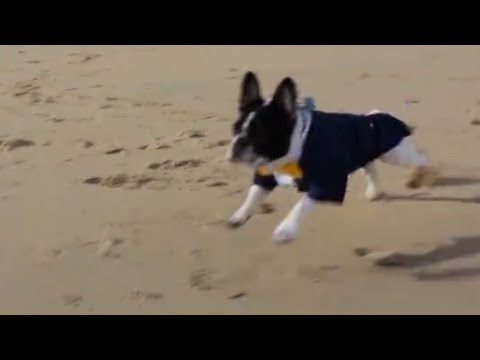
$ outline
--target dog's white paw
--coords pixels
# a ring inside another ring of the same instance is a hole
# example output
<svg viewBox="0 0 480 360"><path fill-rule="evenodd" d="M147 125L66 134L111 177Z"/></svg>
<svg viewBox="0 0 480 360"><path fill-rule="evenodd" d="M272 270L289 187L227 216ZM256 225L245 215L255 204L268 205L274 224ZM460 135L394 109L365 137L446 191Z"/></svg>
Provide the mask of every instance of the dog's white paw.
<svg viewBox="0 0 480 360"><path fill-rule="evenodd" d="M381 198L382 196L382 192L381 192L374 186L368 186L365 192L365 198L369 201L375 201Z"/></svg>
<svg viewBox="0 0 480 360"><path fill-rule="evenodd" d="M250 218L250 214L240 209L232 215L232 216L227 223L227 225L231 228L237 228L243 226Z"/></svg>
<svg viewBox="0 0 480 360"><path fill-rule="evenodd" d="M287 244L293 242L296 238L298 234L298 227L294 224L290 222L286 221L283 221L275 230L273 234L273 241L278 244Z"/></svg>

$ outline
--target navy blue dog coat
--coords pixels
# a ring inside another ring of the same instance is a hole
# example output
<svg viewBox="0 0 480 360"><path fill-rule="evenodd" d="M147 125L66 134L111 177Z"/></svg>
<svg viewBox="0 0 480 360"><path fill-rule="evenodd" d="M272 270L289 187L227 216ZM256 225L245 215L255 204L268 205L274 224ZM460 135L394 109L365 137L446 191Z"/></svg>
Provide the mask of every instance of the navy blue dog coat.
<svg viewBox="0 0 480 360"><path fill-rule="evenodd" d="M394 148L406 137L412 135L409 127L403 122L389 114L379 113L368 115L363 115L339 113L329 113L318 111L311 111L312 117L309 130L306 136L301 155L298 163L303 173L302 178L296 180L299 192L307 192L309 197L317 201L327 201L341 204L344 200L349 175ZM268 190L273 190L278 184L275 176L255 173L254 183Z"/></svg>

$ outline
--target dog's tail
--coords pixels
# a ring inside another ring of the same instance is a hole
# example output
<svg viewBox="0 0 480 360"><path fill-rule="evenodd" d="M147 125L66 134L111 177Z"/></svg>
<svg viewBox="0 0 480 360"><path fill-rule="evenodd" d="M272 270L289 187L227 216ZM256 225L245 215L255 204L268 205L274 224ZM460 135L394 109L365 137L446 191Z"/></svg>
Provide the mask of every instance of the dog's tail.
<svg viewBox="0 0 480 360"><path fill-rule="evenodd" d="M417 127L407 124L406 125L408 129L411 133L412 134L414 134L416 132L416 128Z"/></svg>

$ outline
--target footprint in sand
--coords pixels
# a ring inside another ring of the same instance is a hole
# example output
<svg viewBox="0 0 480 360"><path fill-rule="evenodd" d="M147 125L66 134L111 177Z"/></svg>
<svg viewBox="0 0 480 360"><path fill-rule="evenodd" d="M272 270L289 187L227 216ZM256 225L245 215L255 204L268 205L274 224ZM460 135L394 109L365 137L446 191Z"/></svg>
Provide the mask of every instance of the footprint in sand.
<svg viewBox="0 0 480 360"><path fill-rule="evenodd" d="M18 90L14 92L14 97L19 97L27 95L30 93L40 89L40 86L37 85L32 83L17 83L14 88Z"/></svg>
<svg viewBox="0 0 480 360"><path fill-rule="evenodd" d="M46 98L43 101L43 103L48 104L57 104L59 99L61 98L59 96L53 97L55 96L50 96Z"/></svg>
<svg viewBox="0 0 480 360"><path fill-rule="evenodd" d="M100 54L86 54L88 55L77 53L69 53L68 56L75 57L81 57L79 60L75 61L68 61L68 64L72 64L87 63L101 56Z"/></svg>
<svg viewBox="0 0 480 360"><path fill-rule="evenodd" d="M65 119L59 116L54 116L46 120L47 122L58 123L64 122Z"/></svg>
<svg viewBox="0 0 480 360"><path fill-rule="evenodd" d="M194 168L198 167L204 163L204 160L198 159L187 159L189 160L184 160L176 161L172 162L171 165L174 168Z"/></svg>
<svg viewBox="0 0 480 360"><path fill-rule="evenodd" d="M170 145L166 144L160 144L156 146L155 145L154 149L157 150L167 149L171 147Z"/></svg>
<svg viewBox="0 0 480 360"><path fill-rule="evenodd" d="M90 177L83 180L83 184L93 185L97 185L110 188L117 188L124 187L128 189L138 189L151 182L158 181L159 179L142 175L138 175L116 174L118 175L109 176L104 178L100 177Z"/></svg>
<svg viewBox="0 0 480 360"><path fill-rule="evenodd" d="M101 57L101 55L99 54L89 54L82 58L81 62L84 63L89 62L99 57Z"/></svg>
<svg viewBox="0 0 480 360"><path fill-rule="evenodd" d="M358 76L359 81L360 80L362 80L371 78L373 76L370 73L366 72L363 73Z"/></svg>
<svg viewBox="0 0 480 360"><path fill-rule="evenodd" d="M207 144L205 147L205 149L211 149L220 147L224 147L228 145L231 142L228 140L220 140L215 142Z"/></svg>
<svg viewBox="0 0 480 360"><path fill-rule="evenodd" d="M164 161L159 163L157 162L151 163L147 165L147 168L153 170L154 170L162 168L167 169L171 169L172 167L173 162L170 160L166 160Z"/></svg>
<svg viewBox="0 0 480 360"><path fill-rule="evenodd" d="M117 154L127 151L123 148L116 148L109 150L103 153L107 155Z"/></svg>
<svg viewBox="0 0 480 360"><path fill-rule="evenodd" d="M91 177L86 179L82 182L85 184L101 184L103 180L101 177Z"/></svg>
<svg viewBox="0 0 480 360"><path fill-rule="evenodd" d="M147 168L152 169L158 169L169 170L181 168L195 168L199 166L204 163L204 160L196 159L188 159L186 160L180 160L176 161L168 160L161 162L150 163L147 167Z"/></svg>
<svg viewBox="0 0 480 360"><path fill-rule="evenodd" d="M228 186L228 183L223 181L217 181L207 184L207 187L223 187Z"/></svg>
<svg viewBox="0 0 480 360"><path fill-rule="evenodd" d="M130 300L135 301L141 302L150 301L157 301L163 299L163 294L159 292L146 291L136 290L135 290L130 293Z"/></svg>
<svg viewBox="0 0 480 360"><path fill-rule="evenodd" d="M77 308L83 303L84 299L81 295L71 294L66 294L62 296L62 302L64 306Z"/></svg>
<svg viewBox="0 0 480 360"><path fill-rule="evenodd" d="M196 289L200 291L209 291L215 289L214 274L212 270L203 268L205 269L194 270L189 276L188 282L191 287Z"/></svg>
<svg viewBox="0 0 480 360"><path fill-rule="evenodd" d="M86 149L93 147L96 144L93 141L81 139L78 139L73 142L76 144L76 145Z"/></svg>
<svg viewBox="0 0 480 360"><path fill-rule="evenodd" d="M94 146L95 145L94 142L87 140L82 142L82 147L85 148L89 148Z"/></svg>
<svg viewBox="0 0 480 360"><path fill-rule="evenodd" d="M143 102L137 101L136 102L130 103L129 106L132 107L139 108L137 107L150 106L158 106L159 104L158 102L152 101L147 101ZM171 105L172 104L163 104L163 107L167 107Z"/></svg>
<svg viewBox="0 0 480 360"><path fill-rule="evenodd" d="M170 115L180 115L187 114L187 111L185 110L175 110L171 112L170 111Z"/></svg>
<svg viewBox="0 0 480 360"><path fill-rule="evenodd" d="M205 133L203 131L199 130L186 130L188 131L179 132L181 133L177 134L177 138L180 140L192 139L197 138L202 138L206 137Z"/></svg>
<svg viewBox="0 0 480 360"><path fill-rule="evenodd" d="M197 139L201 142L203 142L206 135L203 131L199 130L187 130L179 133L178 133L173 141L173 143L178 143L187 141L193 139Z"/></svg>
<svg viewBox="0 0 480 360"><path fill-rule="evenodd" d="M41 102L42 102L42 96L39 91L34 90L34 89L38 89L41 87L34 87L28 90L23 90L14 94L15 97L20 97L25 95L28 96L28 103L31 104L37 104Z"/></svg>
<svg viewBox="0 0 480 360"><path fill-rule="evenodd" d="M29 97L29 102L30 104L34 104L42 102L41 95L39 92L35 91L28 93Z"/></svg>
<svg viewBox="0 0 480 360"><path fill-rule="evenodd" d="M191 181L192 182L199 183L203 183L211 179L209 178L211 177L203 177L199 178L195 180Z"/></svg>
<svg viewBox="0 0 480 360"><path fill-rule="evenodd" d="M15 83L13 95L15 97L27 97L29 103L34 104L42 102L46 104L52 104L57 103L60 98L59 96L48 96L44 98L40 91L41 87L34 82L39 79L34 79L34 81L21 82Z"/></svg>
<svg viewBox="0 0 480 360"><path fill-rule="evenodd" d="M18 148L34 146L35 144L36 143L30 140L18 138L14 138L6 141L2 143L0 143L3 149L7 151L12 151Z"/></svg>
<svg viewBox="0 0 480 360"><path fill-rule="evenodd" d="M233 295L228 296L228 299L233 300L242 299L240 298L245 298L248 294L247 292L243 291L232 294Z"/></svg>
<svg viewBox="0 0 480 360"><path fill-rule="evenodd" d="M217 117L217 115L206 115L201 118L203 120L208 120L213 119Z"/></svg>
<svg viewBox="0 0 480 360"><path fill-rule="evenodd" d="M99 242L96 254L101 257L105 258L116 259L120 258L120 253L116 252L115 250L121 245L125 243L125 240L117 238L111 238L113 239L109 239L103 240Z"/></svg>
<svg viewBox="0 0 480 360"><path fill-rule="evenodd" d="M156 162L152 163L151 163L147 165L147 168L153 170L159 169L161 166L161 164L159 163L154 163Z"/></svg>
<svg viewBox="0 0 480 360"><path fill-rule="evenodd" d="M358 247L353 249L353 252L356 256L363 257L367 255L373 251L372 249L364 247Z"/></svg>
<svg viewBox="0 0 480 360"><path fill-rule="evenodd" d="M299 278L303 278L313 282L318 283L325 280L330 272L338 269L340 267L334 265L330 266L316 266L304 265L299 267L297 271L297 275Z"/></svg>
<svg viewBox="0 0 480 360"><path fill-rule="evenodd" d="M171 147L170 145L156 141L159 139L154 139L156 140L152 143L148 145L142 145L137 148L140 150L148 150L146 149L153 150L158 150L167 149Z"/></svg>

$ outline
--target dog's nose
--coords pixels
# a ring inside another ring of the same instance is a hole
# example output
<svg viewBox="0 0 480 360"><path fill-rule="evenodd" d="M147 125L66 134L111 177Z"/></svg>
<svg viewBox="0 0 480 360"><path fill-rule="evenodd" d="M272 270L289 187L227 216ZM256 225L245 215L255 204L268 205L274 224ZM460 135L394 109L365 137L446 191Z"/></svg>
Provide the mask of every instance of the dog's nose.
<svg viewBox="0 0 480 360"><path fill-rule="evenodd" d="M227 149L226 156L226 160L233 163L238 162L239 154L240 153L239 149L239 145L241 145L241 141L239 138L235 138L230 144L229 148Z"/></svg>
<svg viewBox="0 0 480 360"><path fill-rule="evenodd" d="M227 151L227 158L230 162L235 163L241 162L242 157L245 150L248 144L247 140L243 137L237 137L233 139L229 148Z"/></svg>
<svg viewBox="0 0 480 360"><path fill-rule="evenodd" d="M238 159L231 154L227 154L226 159L228 161L232 163L237 163L238 161Z"/></svg>
<svg viewBox="0 0 480 360"><path fill-rule="evenodd" d="M231 149L228 149L225 155L225 160L226 160L233 163L237 161L236 160L234 156L233 152L232 150L234 149L229 148Z"/></svg>

